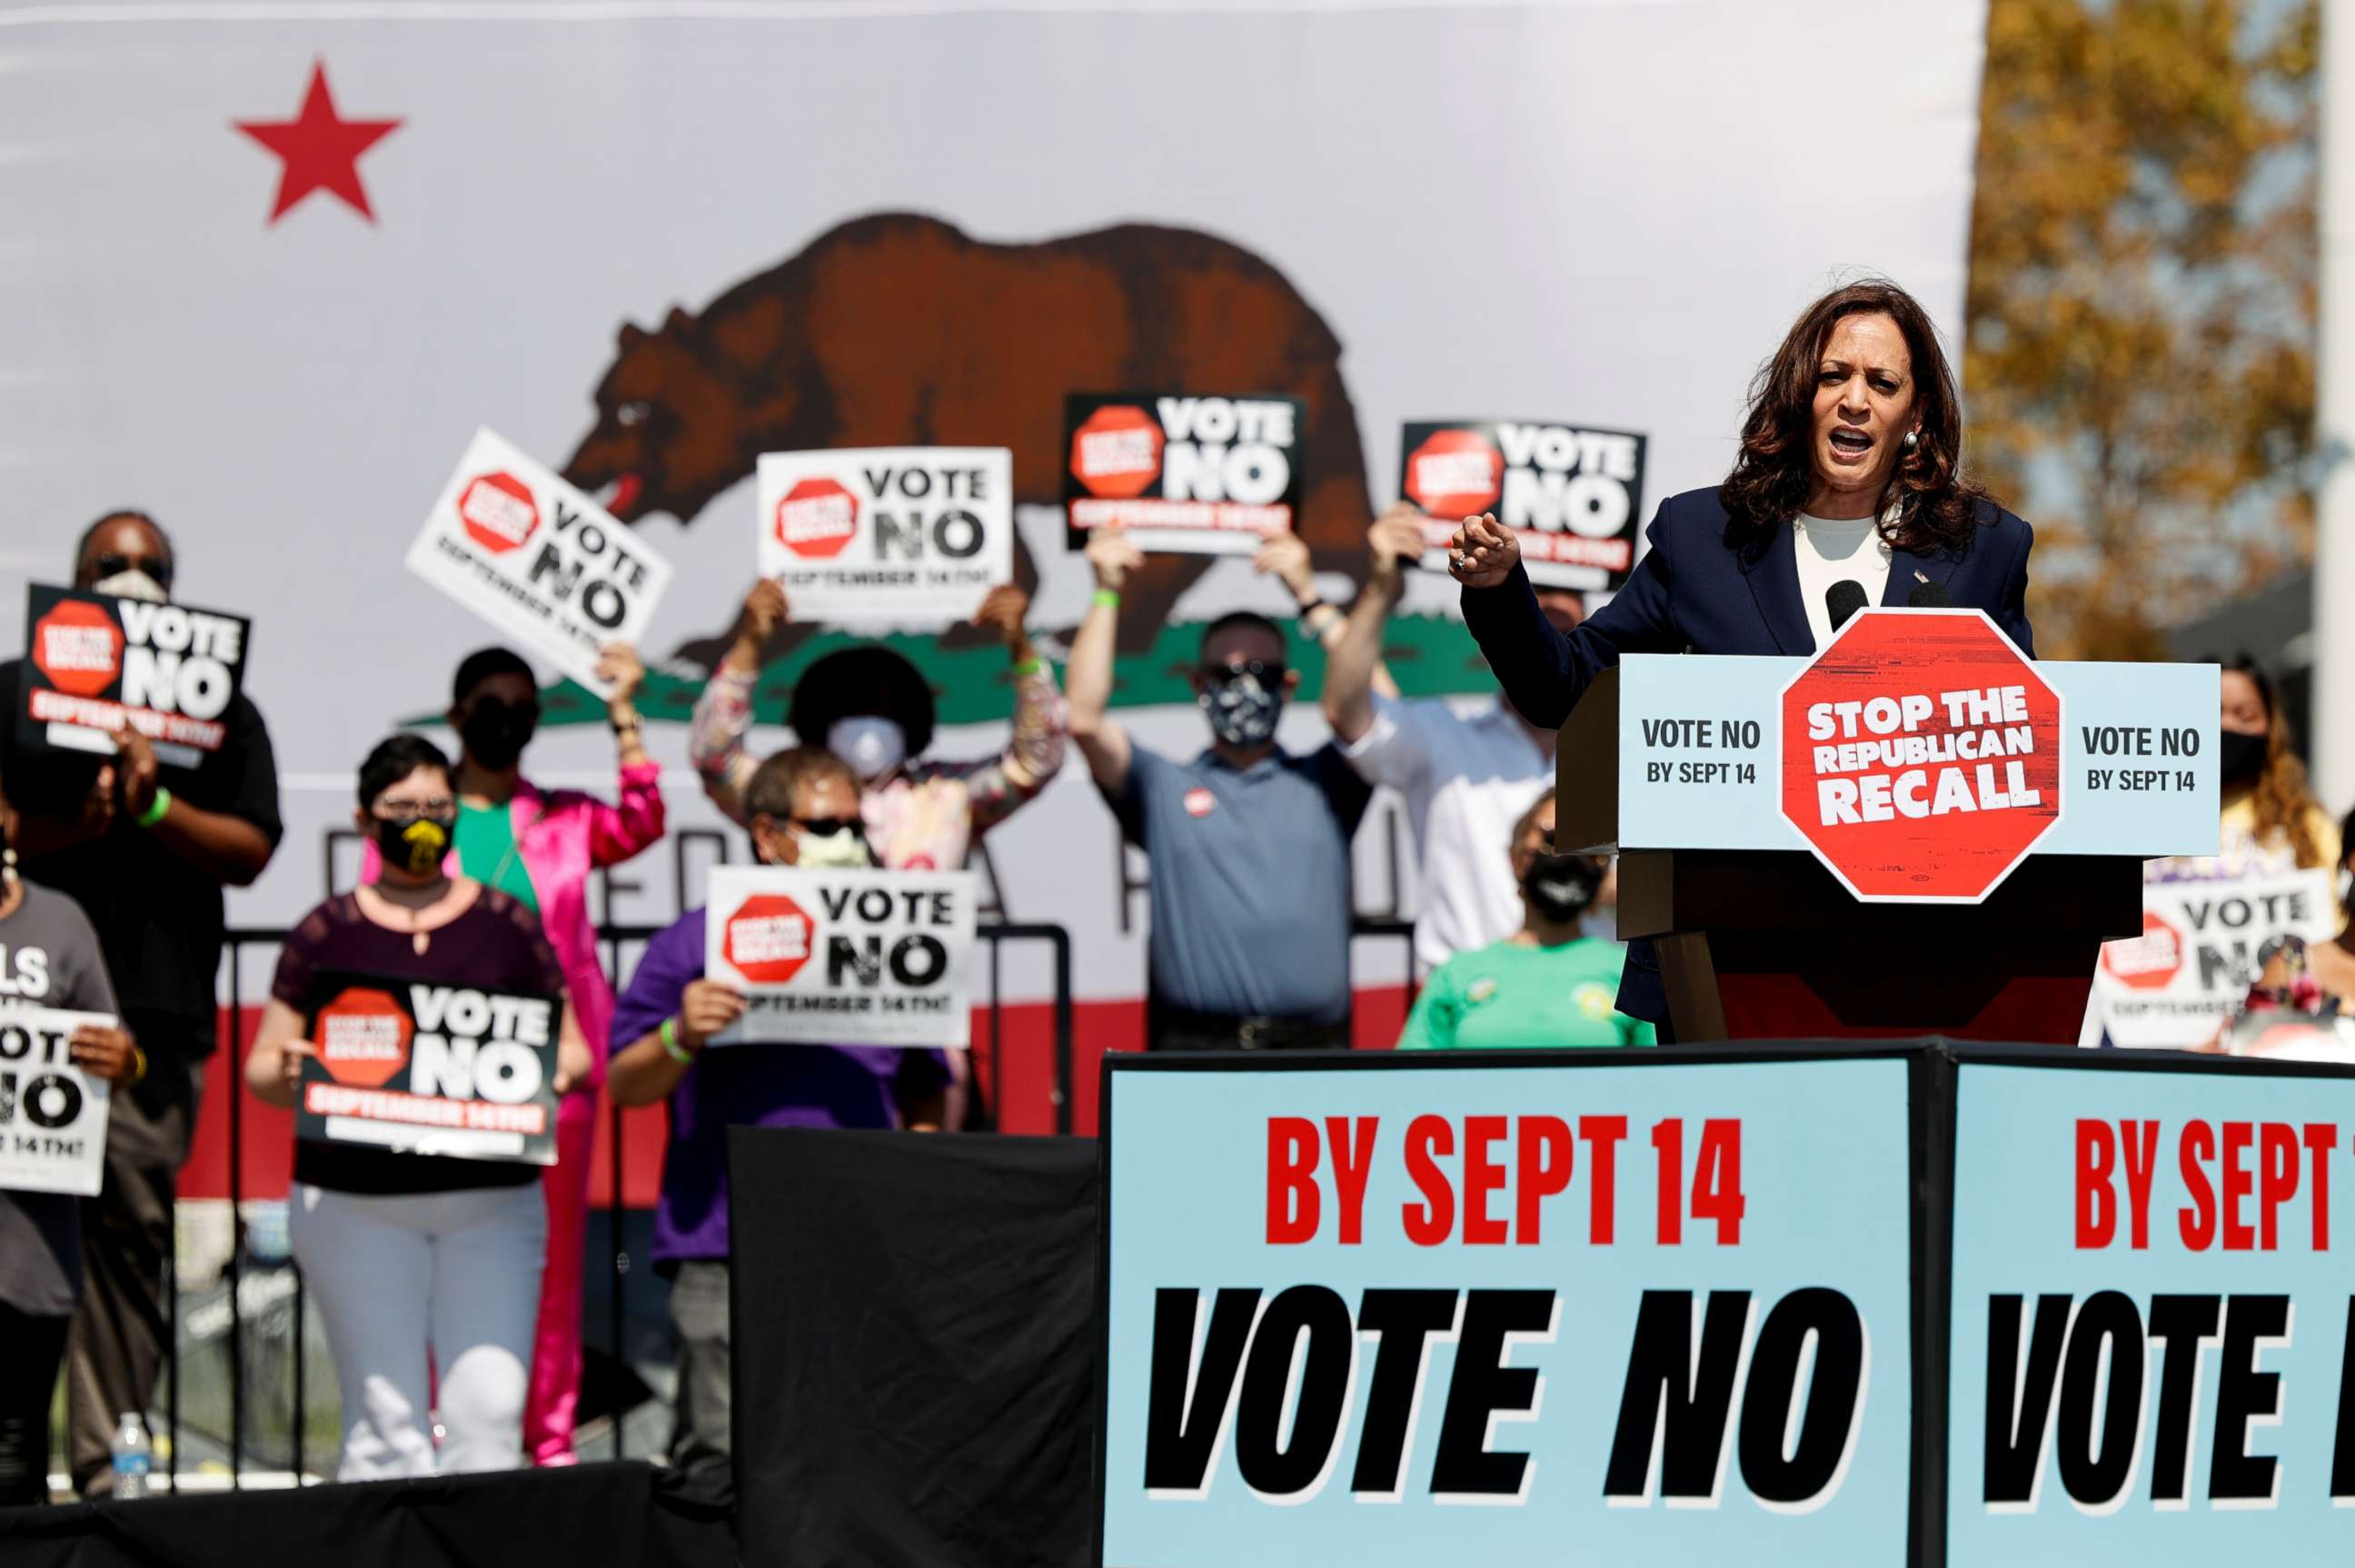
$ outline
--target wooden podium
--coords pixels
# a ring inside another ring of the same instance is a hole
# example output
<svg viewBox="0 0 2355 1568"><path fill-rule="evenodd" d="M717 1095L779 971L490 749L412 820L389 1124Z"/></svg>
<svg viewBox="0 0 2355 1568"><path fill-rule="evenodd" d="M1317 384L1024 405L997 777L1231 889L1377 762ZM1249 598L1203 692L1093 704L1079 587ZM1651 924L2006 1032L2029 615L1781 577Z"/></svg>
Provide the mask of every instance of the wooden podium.
<svg viewBox="0 0 2355 1568"><path fill-rule="evenodd" d="M1861 902L1809 850L1708 848L1707 824L1695 822L1690 844L1658 841L1675 835L1654 828L1649 842L1621 843L1622 670L1613 668L1595 680L1559 733L1556 845L1564 851L1618 852L1618 935L1655 943L1678 1040L1896 1037L1936 1033L1963 1039L2073 1044L2079 1039L2102 942L2141 933L2143 866L2140 855L2031 854L1978 904ZM1674 662L1687 666L1717 662L1689 655Z"/></svg>

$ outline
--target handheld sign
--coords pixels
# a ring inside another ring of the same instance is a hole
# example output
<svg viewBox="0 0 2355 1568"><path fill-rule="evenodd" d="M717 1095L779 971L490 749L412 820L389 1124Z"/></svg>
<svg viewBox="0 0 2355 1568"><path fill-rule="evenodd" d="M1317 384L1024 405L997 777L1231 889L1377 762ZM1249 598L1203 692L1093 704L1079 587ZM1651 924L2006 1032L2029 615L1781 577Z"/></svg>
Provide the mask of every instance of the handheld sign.
<svg viewBox="0 0 2355 1568"><path fill-rule="evenodd" d="M177 605L34 584L27 595L28 646L22 686L24 705L16 717L19 740L27 744L112 754L112 732L126 722L155 743L162 760L193 767L201 754L218 752L227 739L224 717L240 688L250 624L240 616Z"/></svg>
<svg viewBox="0 0 2355 1568"><path fill-rule="evenodd" d="M2230 879L2203 879L2146 883L2142 935L2104 944L2094 987L2105 1031L2121 1047L2181 1048L2203 1045L2213 1039L2258 976L2263 948L2277 937L2295 936L2312 945L2329 941L2336 932L2338 906L2330 871L2315 869Z"/></svg>
<svg viewBox="0 0 2355 1568"><path fill-rule="evenodd" d="M748 993L747 1014L717 1040L965 1048L971 1032L968 960L975 939L974 879L971 873L721 866L711 869L708 885L705 975Z"/></svg>
<svg viewBox="0 0 2355 1568"><path fill-rule="evenodd" d="M672 574L668 562L578 490L487 429L477 432L408 553L406 567L600 696L610 689L595 674L600 649L610 641L640 642Z"/></svg>
<svg viewBox="0 0 2355 1568"><path fill-rule="evenodd" d="M1647 440L1641 434L1537 421L1480 420L1405 423L1402 432L1400 495L1426 514L1424 571L1446 571L1445 542L1466 517L1490 512L1517 532L1527 573L1534 583L1591 592L1615 591L1625 583L1636 559Z"/></svg>
<svg viewBox="0 0 2355 1568"><path fill-rule="evenodd" d="M70 1036L81 1025L116 1028L118 1020L112 1016L10 1005L0 1008L0 1189L96 1196L102 1184L111 1085L84 1072L69 1058Z"/></svg>
<svg viewBox="0 0 2355 1568"><path fill-rule="evenodd" d="M1123 527L1144 550L1177 553L1252 553L1270 537L1294 528L1301 495L1300 456L1305 405L1296 398L1135 393L1067 396L1063 490L1071 547L1082 548L1090 529L1109 526Z"/></svg>
<svg viewBox="0 0 2355 1568"><path fill-rule="evenodd" d="M758 569L784 587L797 621L841 624L939 628L971 617L990 588L1011 580L1013 543L1011 453L1004 448L875 448L762 455L758 464Z"/></svg>
<svg viewBox="0 0 2355 1568"><path fill-rule="evenodd" d="M557 1162L555 1088L560 1004L557 998L346 973L325 973L314 977L307 1036L319 1053L304 1061L296 1110L296 1136L327 1144L360 1145L399 1152L546 1166Z"/></svg>

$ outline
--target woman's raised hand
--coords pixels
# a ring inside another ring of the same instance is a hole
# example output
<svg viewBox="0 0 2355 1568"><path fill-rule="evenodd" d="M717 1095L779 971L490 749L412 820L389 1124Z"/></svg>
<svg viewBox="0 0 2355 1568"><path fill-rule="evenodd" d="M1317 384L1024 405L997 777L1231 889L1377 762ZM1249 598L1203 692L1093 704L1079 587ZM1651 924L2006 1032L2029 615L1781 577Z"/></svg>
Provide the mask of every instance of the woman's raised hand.
<svg viewBox="0 0 2355 1568"><path fill-rule="evenodd" d="M1449 570L1453 578L1468 587L1492 587L1503 581L1521 559L1518 540L1512 529L1499 523L1493 514L1468 517L1449 542Z"/></svg>

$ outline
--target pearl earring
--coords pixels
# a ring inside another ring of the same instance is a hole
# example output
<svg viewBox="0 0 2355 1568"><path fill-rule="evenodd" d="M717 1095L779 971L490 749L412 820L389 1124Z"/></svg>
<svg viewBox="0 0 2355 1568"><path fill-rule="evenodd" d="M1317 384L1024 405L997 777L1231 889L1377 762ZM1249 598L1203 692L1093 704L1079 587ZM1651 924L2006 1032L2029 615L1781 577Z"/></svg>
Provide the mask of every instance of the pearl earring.
<svg viewBox="0 0 2355 1568"><path fill-rule="evenodd" d="M1902 446L1906 452L1911 453L1916 449L1919 442L1918 432L1908 431L1902 440Z"/></svg>

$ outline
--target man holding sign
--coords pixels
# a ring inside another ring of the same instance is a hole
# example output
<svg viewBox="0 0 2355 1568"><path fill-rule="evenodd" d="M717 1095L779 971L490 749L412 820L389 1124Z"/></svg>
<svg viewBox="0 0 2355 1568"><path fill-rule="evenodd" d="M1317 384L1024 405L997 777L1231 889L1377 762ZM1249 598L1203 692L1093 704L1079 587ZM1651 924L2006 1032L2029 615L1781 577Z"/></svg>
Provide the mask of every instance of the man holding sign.
<svg viewBox="0 0 2355 1568"><path fill-rule="evenodd" d="M107 1178L101 1194L87 1201L89 1280L70 1349L71 1470L78 1487L95 1496L112 1486L110 1439L122 1411L148 1408L162 1360L167 1321L164 1264L172 1245L176 1173L187 1156L217 1025L216 981L225 930L224 886L250 886L267 866L282 834L274 752L261 715L242 690L219 712L220 743L213 751L165 752L128 722L102 740L104 754L27 744L19 727L41 646L35 657L0 666L0 768L22 813L16 846L27 875L79 902L96 930L128 1024L147 1052L148 1074L115 1102L107 1127ZM75 553L73 587L142 608L165 605L176 581L176 556L165 533L146 515L125 511L102 517L85 531Z"/></svg>
<svg viewBox="0 0 2355 1568"><path fill-rule="evenodd" d="M938 1130L948 1072L941 1052L879 1047L713 1043L745 1016L745 994L706 977L707 910L698 907L653 940L616 1007L608 1092L623 1106L668 1101L671 1128L652 1248L656 1268L673 1280L669 1309L681 1343L672 1463L700 1488L723 1493L730 1489L728 1126L745 1125ZM811 745L773 756L755 769L742 795L756 854L764 866L844 865L848 847L865 862L858 777L839 757ZM807 954L806 924L797 944L783 923L763 935L782 959L796 945Z"/></svg>
<svg viewBox="0 0 2355 1568"><path fill-rule="evenodd" d="M111 1089L136 1084L147 1070L144 1052L114 1019L116 998L95 933L83 912L61 893L27 883L11 869L0 872L0 1507L28 1506L47 1499L48 1413L83 1277L80 1200L99 1191ZM13 845L18 818L0 795L0 846Z"/></svg>

